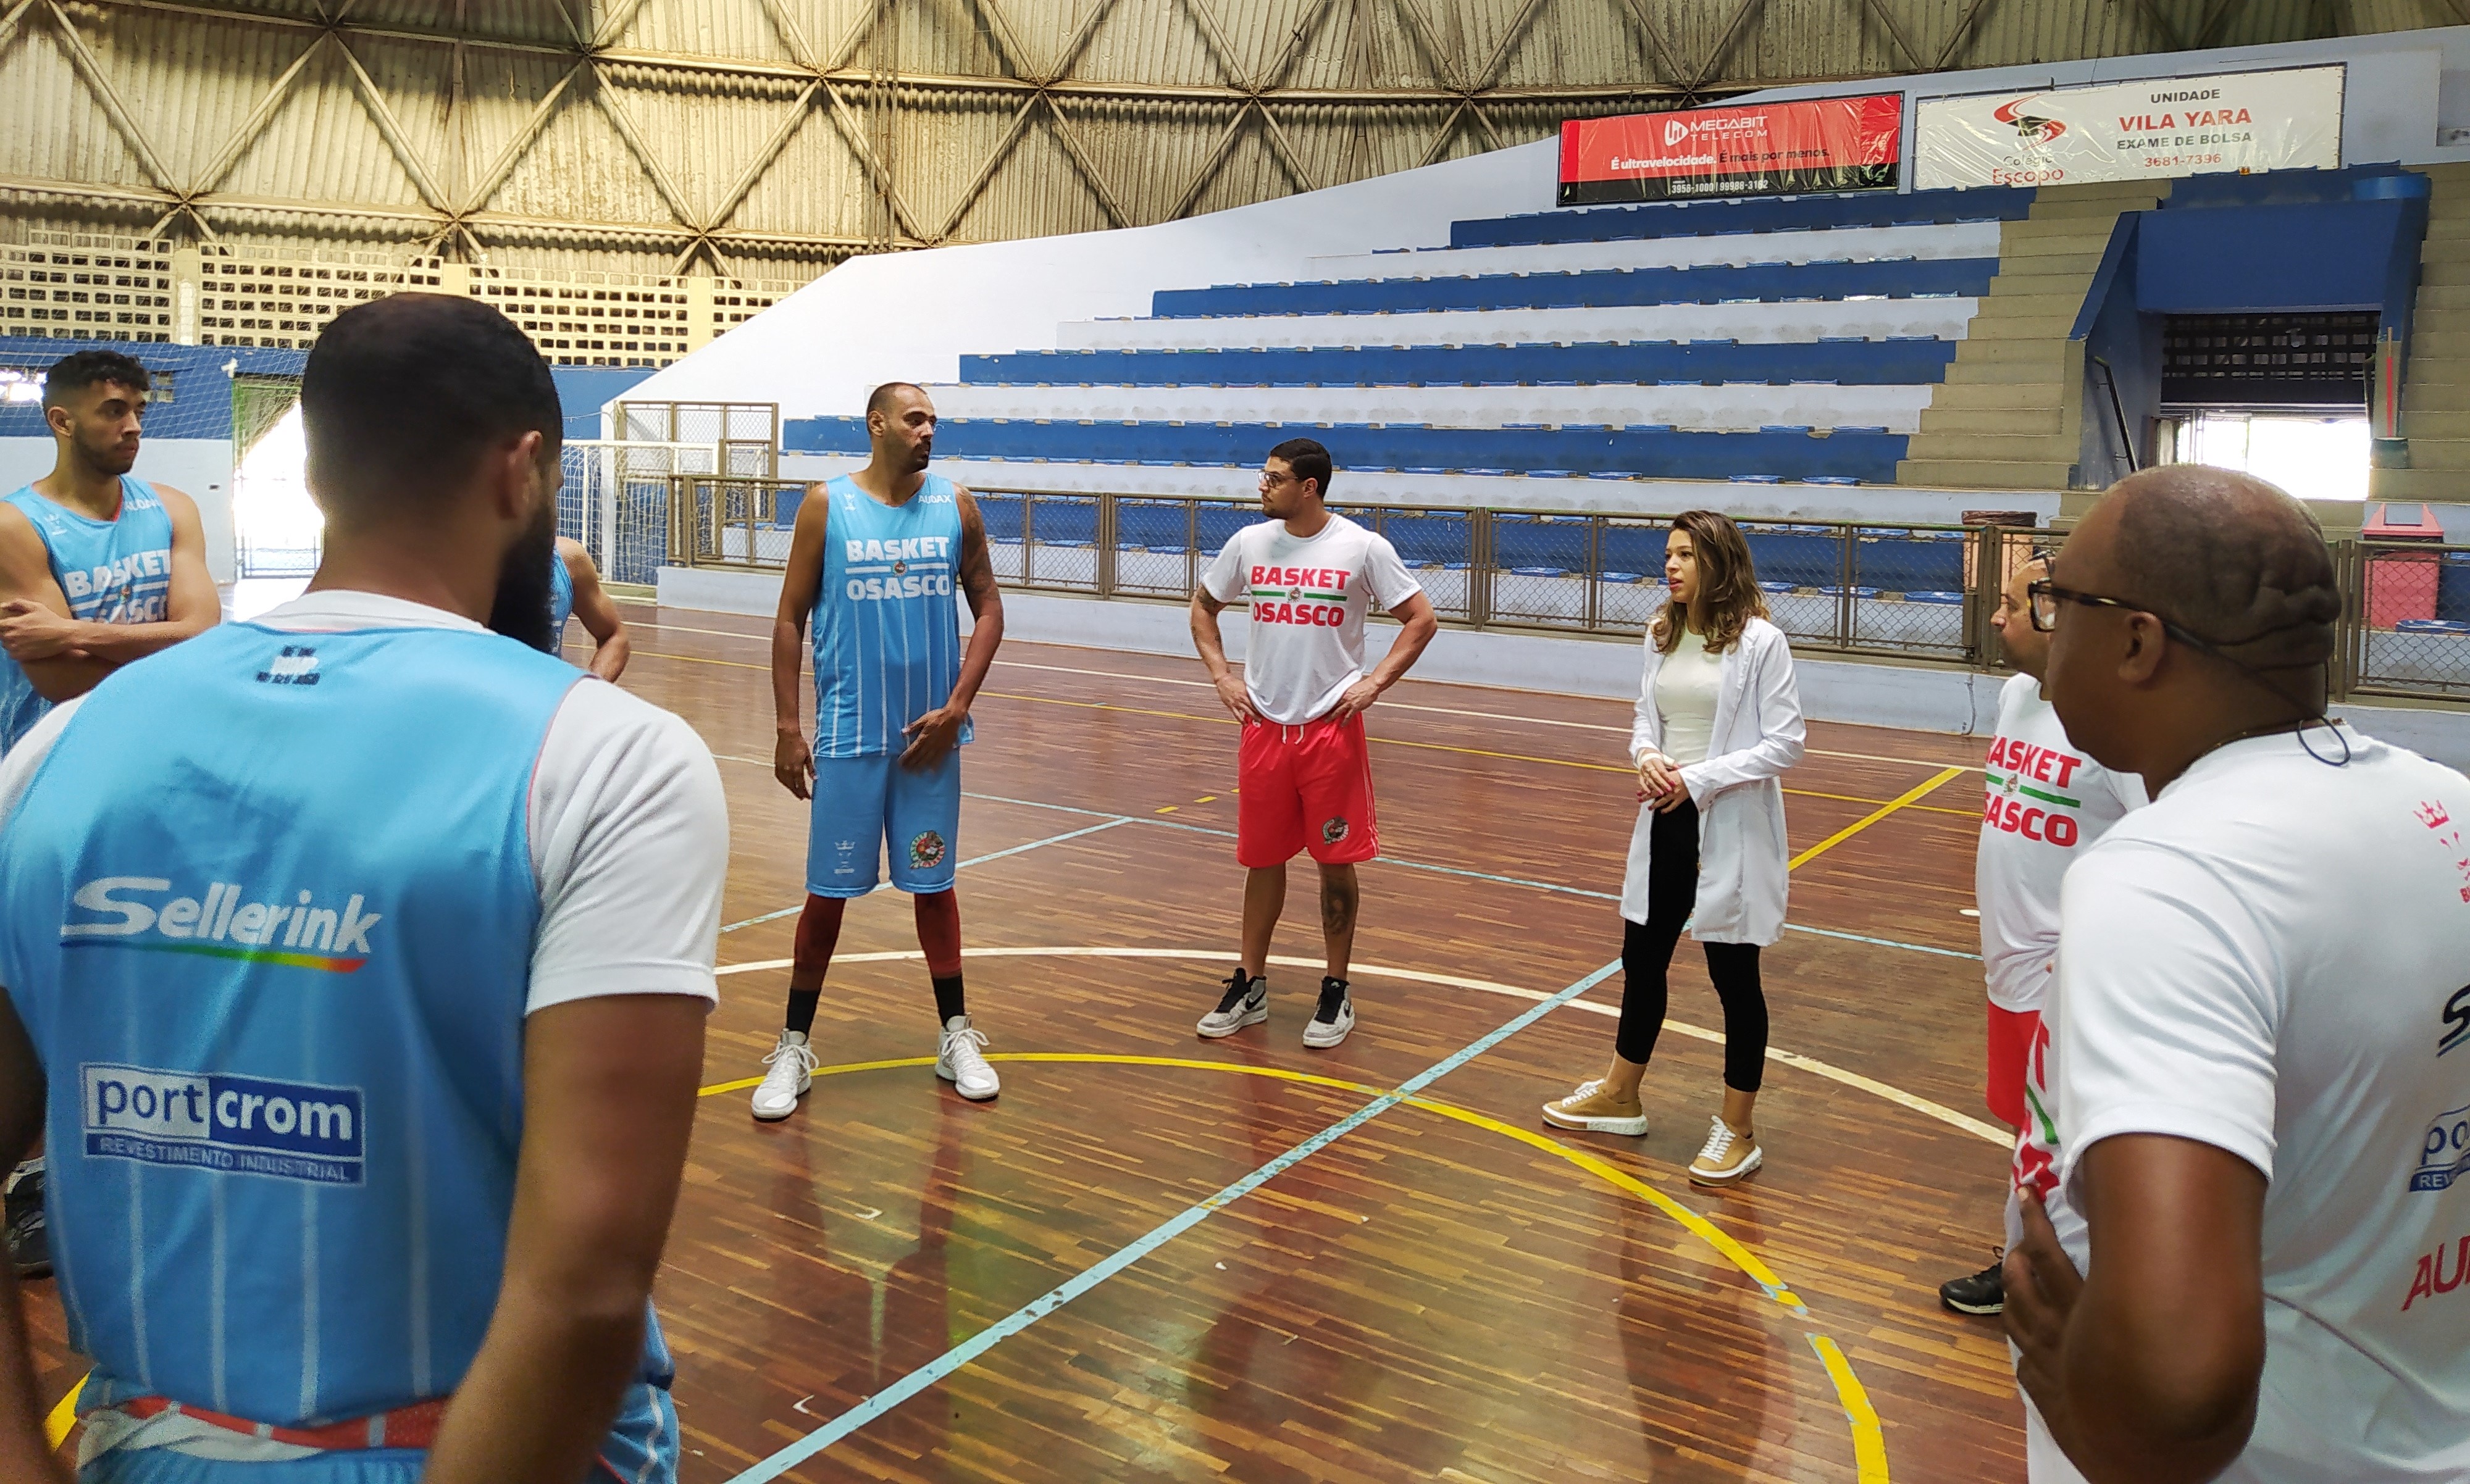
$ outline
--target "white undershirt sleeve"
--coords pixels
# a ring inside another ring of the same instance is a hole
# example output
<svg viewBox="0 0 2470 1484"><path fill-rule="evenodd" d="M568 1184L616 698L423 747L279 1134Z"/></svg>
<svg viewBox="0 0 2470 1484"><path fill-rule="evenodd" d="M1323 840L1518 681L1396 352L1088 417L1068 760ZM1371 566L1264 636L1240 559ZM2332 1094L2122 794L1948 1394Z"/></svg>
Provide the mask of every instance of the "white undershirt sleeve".
<svg viewBox="0 0 2470 1484"><path fill-rule="evenodd" d="M2106 1137L2154 1132L2213 1145L2244 1159L2271 1178L2275 1148L2276 1055L2279 1002L2272 963L2245 906L2214 870L2179 851L2132 839L2100 844L2068 870L2062 890L2057 1065L2062 1179L2070 1180L2084 1151Z"/></svg>
<svg viewBox="0 0 2470 1484"><path fill-rule="evenodd" d="M543 906L534 950L527 1013L579 998L646 993L692 994L717 1003L713 972L722 890L728 864L728 824L720 778L709 750L684 721L607 683L587 679L576 682L546 737L530 795L532 852Z"/></svg>

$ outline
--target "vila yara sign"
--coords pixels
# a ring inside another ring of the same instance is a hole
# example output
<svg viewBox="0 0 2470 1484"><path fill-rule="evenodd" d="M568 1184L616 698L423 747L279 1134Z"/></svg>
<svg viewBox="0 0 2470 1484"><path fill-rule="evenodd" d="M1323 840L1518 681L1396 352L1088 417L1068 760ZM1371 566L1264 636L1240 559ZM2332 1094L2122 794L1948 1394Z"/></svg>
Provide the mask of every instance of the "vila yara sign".
<svg viewBox="0 0 2470 1484"><path fill-rule="evenodd" d="M1922 99L1917 104L1914 146L1916 189L2048 185L2181 176L2203 173L2339 167L2344 67L2333 66L2156 80L2052 90Z"/></svg>
<svg viewBox="0 0 2470 1484"><path fill-rule="evenodd" d="M1901 95L1890 95L1687 110L1566 121L1562 128L1558 204L1570 205L1894 187L1898 181L1901 111Z"/></svg>

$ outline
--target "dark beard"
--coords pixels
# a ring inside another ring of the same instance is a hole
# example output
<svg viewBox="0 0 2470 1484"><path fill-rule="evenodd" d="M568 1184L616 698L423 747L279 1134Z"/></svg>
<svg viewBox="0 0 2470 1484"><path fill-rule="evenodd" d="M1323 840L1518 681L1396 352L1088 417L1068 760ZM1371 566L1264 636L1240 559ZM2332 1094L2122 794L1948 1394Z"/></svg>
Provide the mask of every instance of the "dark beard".
<svg viewBox="0 0 2470 1484"><path fill-rule="evenodd" d="M554 652L554 638L550 626L551 563L556 560L556 509L552 502L544 501L539 519L510 548L501 567L493 609L487 625L491 630L546 652Z"/></svg>

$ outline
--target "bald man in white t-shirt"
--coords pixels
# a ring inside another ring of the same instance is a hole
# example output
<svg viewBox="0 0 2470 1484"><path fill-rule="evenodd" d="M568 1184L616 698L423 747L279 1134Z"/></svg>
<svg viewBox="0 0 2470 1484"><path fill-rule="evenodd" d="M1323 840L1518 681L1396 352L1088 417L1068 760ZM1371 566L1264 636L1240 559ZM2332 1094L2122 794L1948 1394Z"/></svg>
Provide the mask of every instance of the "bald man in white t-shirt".
<svg viewBox="0 0 2470 1484"><path fill-rule="evenodd" d="M2047 690L2070 736L2106 766L2141 775L2154 795L2070 869L2062 892L2055 1056L2059 1180L2086 1228L2070 1240L2027 1197L2022 1241L2008 1258L2006 1318L2024 1383L2072 1464L2094 1480L2230 1480L2240 1484L2435 1484L2470 1474L2470 779L2326 718L2325 671L2342 608L2331 556L2306 508L2260 479L2199 466L2169 466L2126 479L2093 507L2033 595L2033 621L2053 633Z"/></svg>
<svg viewBox="0 0 2470 1484"><path fill-rule="evenodd" d="M1202 1038L1221 1038L1268 1019L1265 962L1285 896L1287 861L1307 848L1319 867L1326 966L1315 1013L1302 1033L1306 1047L1324 1050L1341 1044L1356 1023L1347 979L1360 895L1354 866L1378 855L1378 834L1363 713L1414 663L1437 628L1433 607L1386 538L1324 508L1332 465L1326 449L1312 439L1293 439L1270 452L1259 485L1266 521L1235 533L1202 574L1191 607L1192 635L1222 701L1241 723L1238 861L1247 868L1240 958L1218 1005L1196 1028ZM1247 663L1239 679L1227 661L1217 615L1237 602L1249 602ZM1363 671L1363 626L1375 603L1400 620L1402 632L1376 668Z"/></svg>

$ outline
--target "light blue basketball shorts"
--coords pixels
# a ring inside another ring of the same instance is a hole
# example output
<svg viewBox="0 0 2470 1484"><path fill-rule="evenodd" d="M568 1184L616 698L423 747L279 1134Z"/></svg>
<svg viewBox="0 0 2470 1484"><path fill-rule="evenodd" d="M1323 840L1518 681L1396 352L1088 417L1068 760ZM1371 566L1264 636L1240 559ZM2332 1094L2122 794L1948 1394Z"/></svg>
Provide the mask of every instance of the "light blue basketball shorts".
<svg viewBox="0 0 2470 1484"><path fill-rule="evenodd" d="M808 893L831 897L861 897L876 888L881 858L889 853L892 885L913 894L933 894L953 889L961 796L960 749L956 746L933 768L915 771L901 767L897 754L816 758L806 883Z"/></svg>

